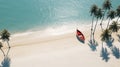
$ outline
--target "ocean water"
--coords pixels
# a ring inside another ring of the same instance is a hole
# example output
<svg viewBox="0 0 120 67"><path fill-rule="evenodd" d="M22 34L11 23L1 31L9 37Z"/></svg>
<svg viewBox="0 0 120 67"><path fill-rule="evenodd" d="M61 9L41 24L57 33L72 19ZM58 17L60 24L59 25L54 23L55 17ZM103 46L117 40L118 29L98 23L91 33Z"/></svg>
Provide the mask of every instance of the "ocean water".
<svg viewBox="0 0 120 67"><path fill-rule="evenodd" d="M100 7L104 1L105 0L0 0L0 30L5 29L7 29L13 33L18 32L22 32L30 30L40 30L45 29L51 27L55 28L58 27L58 28L62 26L67 26L73 24L90 24L91 22L91 17L89 11L92 4L96 4ZM111 0L112 2L113 8L118 7L116 6L120 5L120 0Z"/></svg>

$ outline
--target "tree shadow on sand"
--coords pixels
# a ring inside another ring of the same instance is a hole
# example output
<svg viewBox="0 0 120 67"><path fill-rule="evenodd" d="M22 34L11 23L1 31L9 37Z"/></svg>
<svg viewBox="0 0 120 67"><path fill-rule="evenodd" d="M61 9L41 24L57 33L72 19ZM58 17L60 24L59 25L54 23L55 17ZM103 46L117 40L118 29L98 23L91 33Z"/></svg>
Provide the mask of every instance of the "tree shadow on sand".
<svg viewBox="0 0 120 67"><path fill-rule="evenodd" d="M11 48L9 48L5 56L4 57L3 61L1 63L2 66L0 67L10 67L11 60L8 56L10 49Z"/></svg>
<svg viewBox="0 0 120 67"><path fill-rule="evenodd" d="M114 38L110 38L112 39L106 41L106 43L109 48L113 46L112 42L113 43L114 42Z"/></svg>
<svg viewBox="0 0 120 67"><path fill-rule="evenodd" d="M4 59L1 64L2 64L2 67L10 67L10 63L11 61L9 57L7 56L5 57L4 58Z"/></svg>
<svg viewBox="0 0 120 67"><path fill-rule="evenodd" d="M107 50L107 48L102 47L101 53L100 57L101 56L103 61L104 59L107 63L110 58L109 55L110 55Z"/></svg>
<svg viewBox="0 0 120 67"><path fill-rule="evenodd" d="M111 50L113 55L114 57L115 55L115 58L119 59L120 57L120 49L114 46Z"/></svg>
<svg viewBox="0 0 120 67"><path fill-rule="evenodd" d="M90 40L88 44L92 51L96 51L98 49L96 49L98 45L97 41L93 40L95 41L93 42Z"/></svg>

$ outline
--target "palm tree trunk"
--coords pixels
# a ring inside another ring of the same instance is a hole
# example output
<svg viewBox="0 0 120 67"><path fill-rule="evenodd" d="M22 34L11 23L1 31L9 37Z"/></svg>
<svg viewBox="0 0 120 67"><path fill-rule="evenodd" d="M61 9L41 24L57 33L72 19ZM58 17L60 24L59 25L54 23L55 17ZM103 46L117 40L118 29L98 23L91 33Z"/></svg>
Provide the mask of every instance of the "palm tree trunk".
<svg viewBox="0 0 120 67"><path fill-rule="evenodd" d="M98 17L94 28L93 34L93 38L94 40L94 36L96 29L98 21Z"/></svg>
<svg viewBox="0 0 120 67"><path fill-rule="evenodd" d="M110 21L110 17L108 21L107 28L105 29L108 29Z"/></svg>
<svg viewBox="0 0 120 67"><path fill-rule="evenodd" d="M102 42L102 48L103 46L103 40Z"/></svg>
<svg viewBox="0 0 120 67"><path fill-rule="evenodd" d="M8 56L10 49L11 48L9 48L6 54L6 56Z"/></svg>
<svg viewBox="0 0 120 67"><path fill-rule="evenodd" d="M102 40L102 44L100 56L102 57L103 46L103 42Z"/></svg>
<svg viewBox="0 0 120 67"><path fill-rule="evenodd" d="M0 49L2 52L5 58L5 53L4 52L0 47Z"/></svg>
<svg viewBox="0 0 120 67"><path fill-rule="evenodd" d="M101 26L102 31L103 31L102 22L103 22L106 11L106 9L103 14L103 16L100 24Z"/></svg>
<svg viewBox="0 0 120 67"><path fill-rule="evenodd" d="M117 19L117 23L118 21L120 17L118 17Z"/></svg>
<svg viewBox="0 0 120 67"><path fill-rule="evenodd" d="M9 44L8 39L7 41L8 47L11 48Z"/></svg>
<svg viewBox="0 0 120 67"><path fill-rule="evenodd" d="M90 40L92 40L92 38L93 28L94 16L93 16L92 20L91 31Z"/></svg>

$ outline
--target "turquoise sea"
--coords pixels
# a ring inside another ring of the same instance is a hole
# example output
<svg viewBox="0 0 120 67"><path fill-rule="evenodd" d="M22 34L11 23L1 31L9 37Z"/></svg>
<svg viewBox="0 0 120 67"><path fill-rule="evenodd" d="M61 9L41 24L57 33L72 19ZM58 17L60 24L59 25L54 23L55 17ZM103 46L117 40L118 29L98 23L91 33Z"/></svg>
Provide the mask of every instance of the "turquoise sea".
<svg viewBox="0 0 120 67"><path fill-rule="evenodd" d="M34 30L39 30L51 27L58 26L66 25L71 24L75 24L72 22L76 22L80 24L90 24L91 19L90 15L89 10L92 4L96 4L100 7L104 1L105 0L0 0L0 30L5 29L7 29L13 33L18 32L22 32L33 29ZM120 0L111 0L112 2L113 8L118 7L116 6L120 5Z"/></svg>

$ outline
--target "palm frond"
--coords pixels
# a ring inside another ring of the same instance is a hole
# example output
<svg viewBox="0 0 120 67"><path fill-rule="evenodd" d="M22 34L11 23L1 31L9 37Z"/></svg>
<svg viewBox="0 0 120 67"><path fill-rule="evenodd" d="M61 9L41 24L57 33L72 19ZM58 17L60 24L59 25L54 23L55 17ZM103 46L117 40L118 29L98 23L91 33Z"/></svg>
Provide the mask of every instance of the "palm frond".
<svg viewBox="0 0 120 67"><path fill-rule="evenodd" d="M116 10L116 14L119 18L120 17L120 4Z"/></svg>
<svg viewBox="0 0 120 67"><path fill-rule="evenodd" d="M110 40L111 36L111 34L110 30L107 29L103 31L101 35L101 39L102 41L106 41Z"/></svg>
<svg viewBox="0 0 120 67"><path fill-rule="evenodd" d="M109 0L105 0L103 4L103 9L108 10L110 10L112 6L111 1Z"/></svg>
<svg viewBox="0 0 120 67"><path fill-rule="evenodd" d="M0 34L1 35L1 39L4 40L9 40L10 34L5 28Z"/></svg>
<svg viewBox="0 0 120 67"><path fill-rule="evenodd" d="M107 18L113 19L114 17L115 19L116 12L113 10L112 10L108 12Z"/></svg>
<svg viewBox="0 0 120 67"><path fill-rule="evenodd" d="M91 16L96 14L98 7L96 4L93 4L91 7L90 11L91 15Z"/></svg>
<svg viewBox="0 0 120 67"><path fill-rule="evenodd" d="M113 32L118 32L118 31L120 27L116 21L113 21L111 25L109 26L109 30L111 30Z"/></svg>

